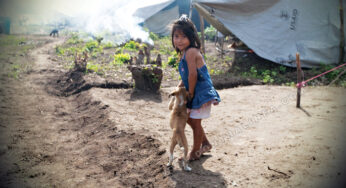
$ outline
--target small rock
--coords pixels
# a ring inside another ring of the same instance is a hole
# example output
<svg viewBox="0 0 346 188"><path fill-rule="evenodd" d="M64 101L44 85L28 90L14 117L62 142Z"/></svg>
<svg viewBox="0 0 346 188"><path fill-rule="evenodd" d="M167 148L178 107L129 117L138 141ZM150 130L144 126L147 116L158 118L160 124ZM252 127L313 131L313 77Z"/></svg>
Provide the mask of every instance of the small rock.
<svg viewBox="0 0 346 188"><path fill-rule="evenodd" d="M161 155L167 152L166 151L165 149L162 150L157 153L157 155Z"/></svg>

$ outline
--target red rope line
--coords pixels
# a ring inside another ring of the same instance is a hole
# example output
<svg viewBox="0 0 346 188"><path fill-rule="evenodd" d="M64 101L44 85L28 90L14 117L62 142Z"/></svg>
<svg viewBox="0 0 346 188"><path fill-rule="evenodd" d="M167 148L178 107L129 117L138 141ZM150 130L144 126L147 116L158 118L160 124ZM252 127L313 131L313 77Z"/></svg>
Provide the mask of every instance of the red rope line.
<svg viewBox="0 0 346 188"><path fill-rule="evenodd" d="M310 81L326 74L330 72L340 68L346 65L346 63L340 65L336 67L334 67L334 68L327 71L311 78L305 81L303 81L299 83L296 84L297 89L298 88L302 88L301 87L305 86L306 83Z"/></svg>

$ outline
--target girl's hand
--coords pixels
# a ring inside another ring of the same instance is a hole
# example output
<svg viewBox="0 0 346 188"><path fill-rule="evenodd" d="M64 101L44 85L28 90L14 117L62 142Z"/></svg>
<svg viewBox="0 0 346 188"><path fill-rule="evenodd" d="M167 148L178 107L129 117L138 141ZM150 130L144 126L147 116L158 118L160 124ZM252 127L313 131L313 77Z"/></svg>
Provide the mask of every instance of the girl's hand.
<svg viewBox="0 0 346 188"><path fill-rule="evenodd" d="M195 95L191 92L188 92L188 95L189 99L192 99L194 96Z"/></svg>

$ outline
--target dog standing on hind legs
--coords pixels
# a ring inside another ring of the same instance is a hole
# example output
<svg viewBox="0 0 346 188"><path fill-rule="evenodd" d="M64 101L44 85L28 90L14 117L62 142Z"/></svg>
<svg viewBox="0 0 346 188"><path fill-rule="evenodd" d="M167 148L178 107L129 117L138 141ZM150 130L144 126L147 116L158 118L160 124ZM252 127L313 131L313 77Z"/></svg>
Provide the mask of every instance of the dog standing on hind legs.
<svg viewBox="0 0 346 188"><path fill-rule="evenodd" d="M188 98L188 93L184 87L179 87L173 92L168 96L173 96L170 101L169 106L170 111L171 109L170 124L170 125L173 131L173 134L171 140L170 151L169 162L166 166L171 166L173 161L173 153L174 149L177 144L178 144L185 149L184 150L183 167L185 171L191 171L191 169L188 165L187 163L188 161L187 157L188 151L188 145L187 140L185 134L185 128L188 117L186 105Z"/></svg>

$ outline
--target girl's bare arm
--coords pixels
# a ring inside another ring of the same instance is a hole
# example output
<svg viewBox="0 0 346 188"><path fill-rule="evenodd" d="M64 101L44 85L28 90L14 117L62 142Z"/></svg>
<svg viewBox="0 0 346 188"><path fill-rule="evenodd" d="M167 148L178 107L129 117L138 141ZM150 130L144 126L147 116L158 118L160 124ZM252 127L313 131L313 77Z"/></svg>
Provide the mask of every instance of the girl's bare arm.
<svg viewBox="0 0 346 188"><path fill-rule="evenodd" d="M197 62L196 62L199 51L195 48L191 48L186 51L186 59L188 67L189 73L188 79L189 85L189 92L191 96L189 97L193 97L194 96L194 92L197 81Z"/></svg>

